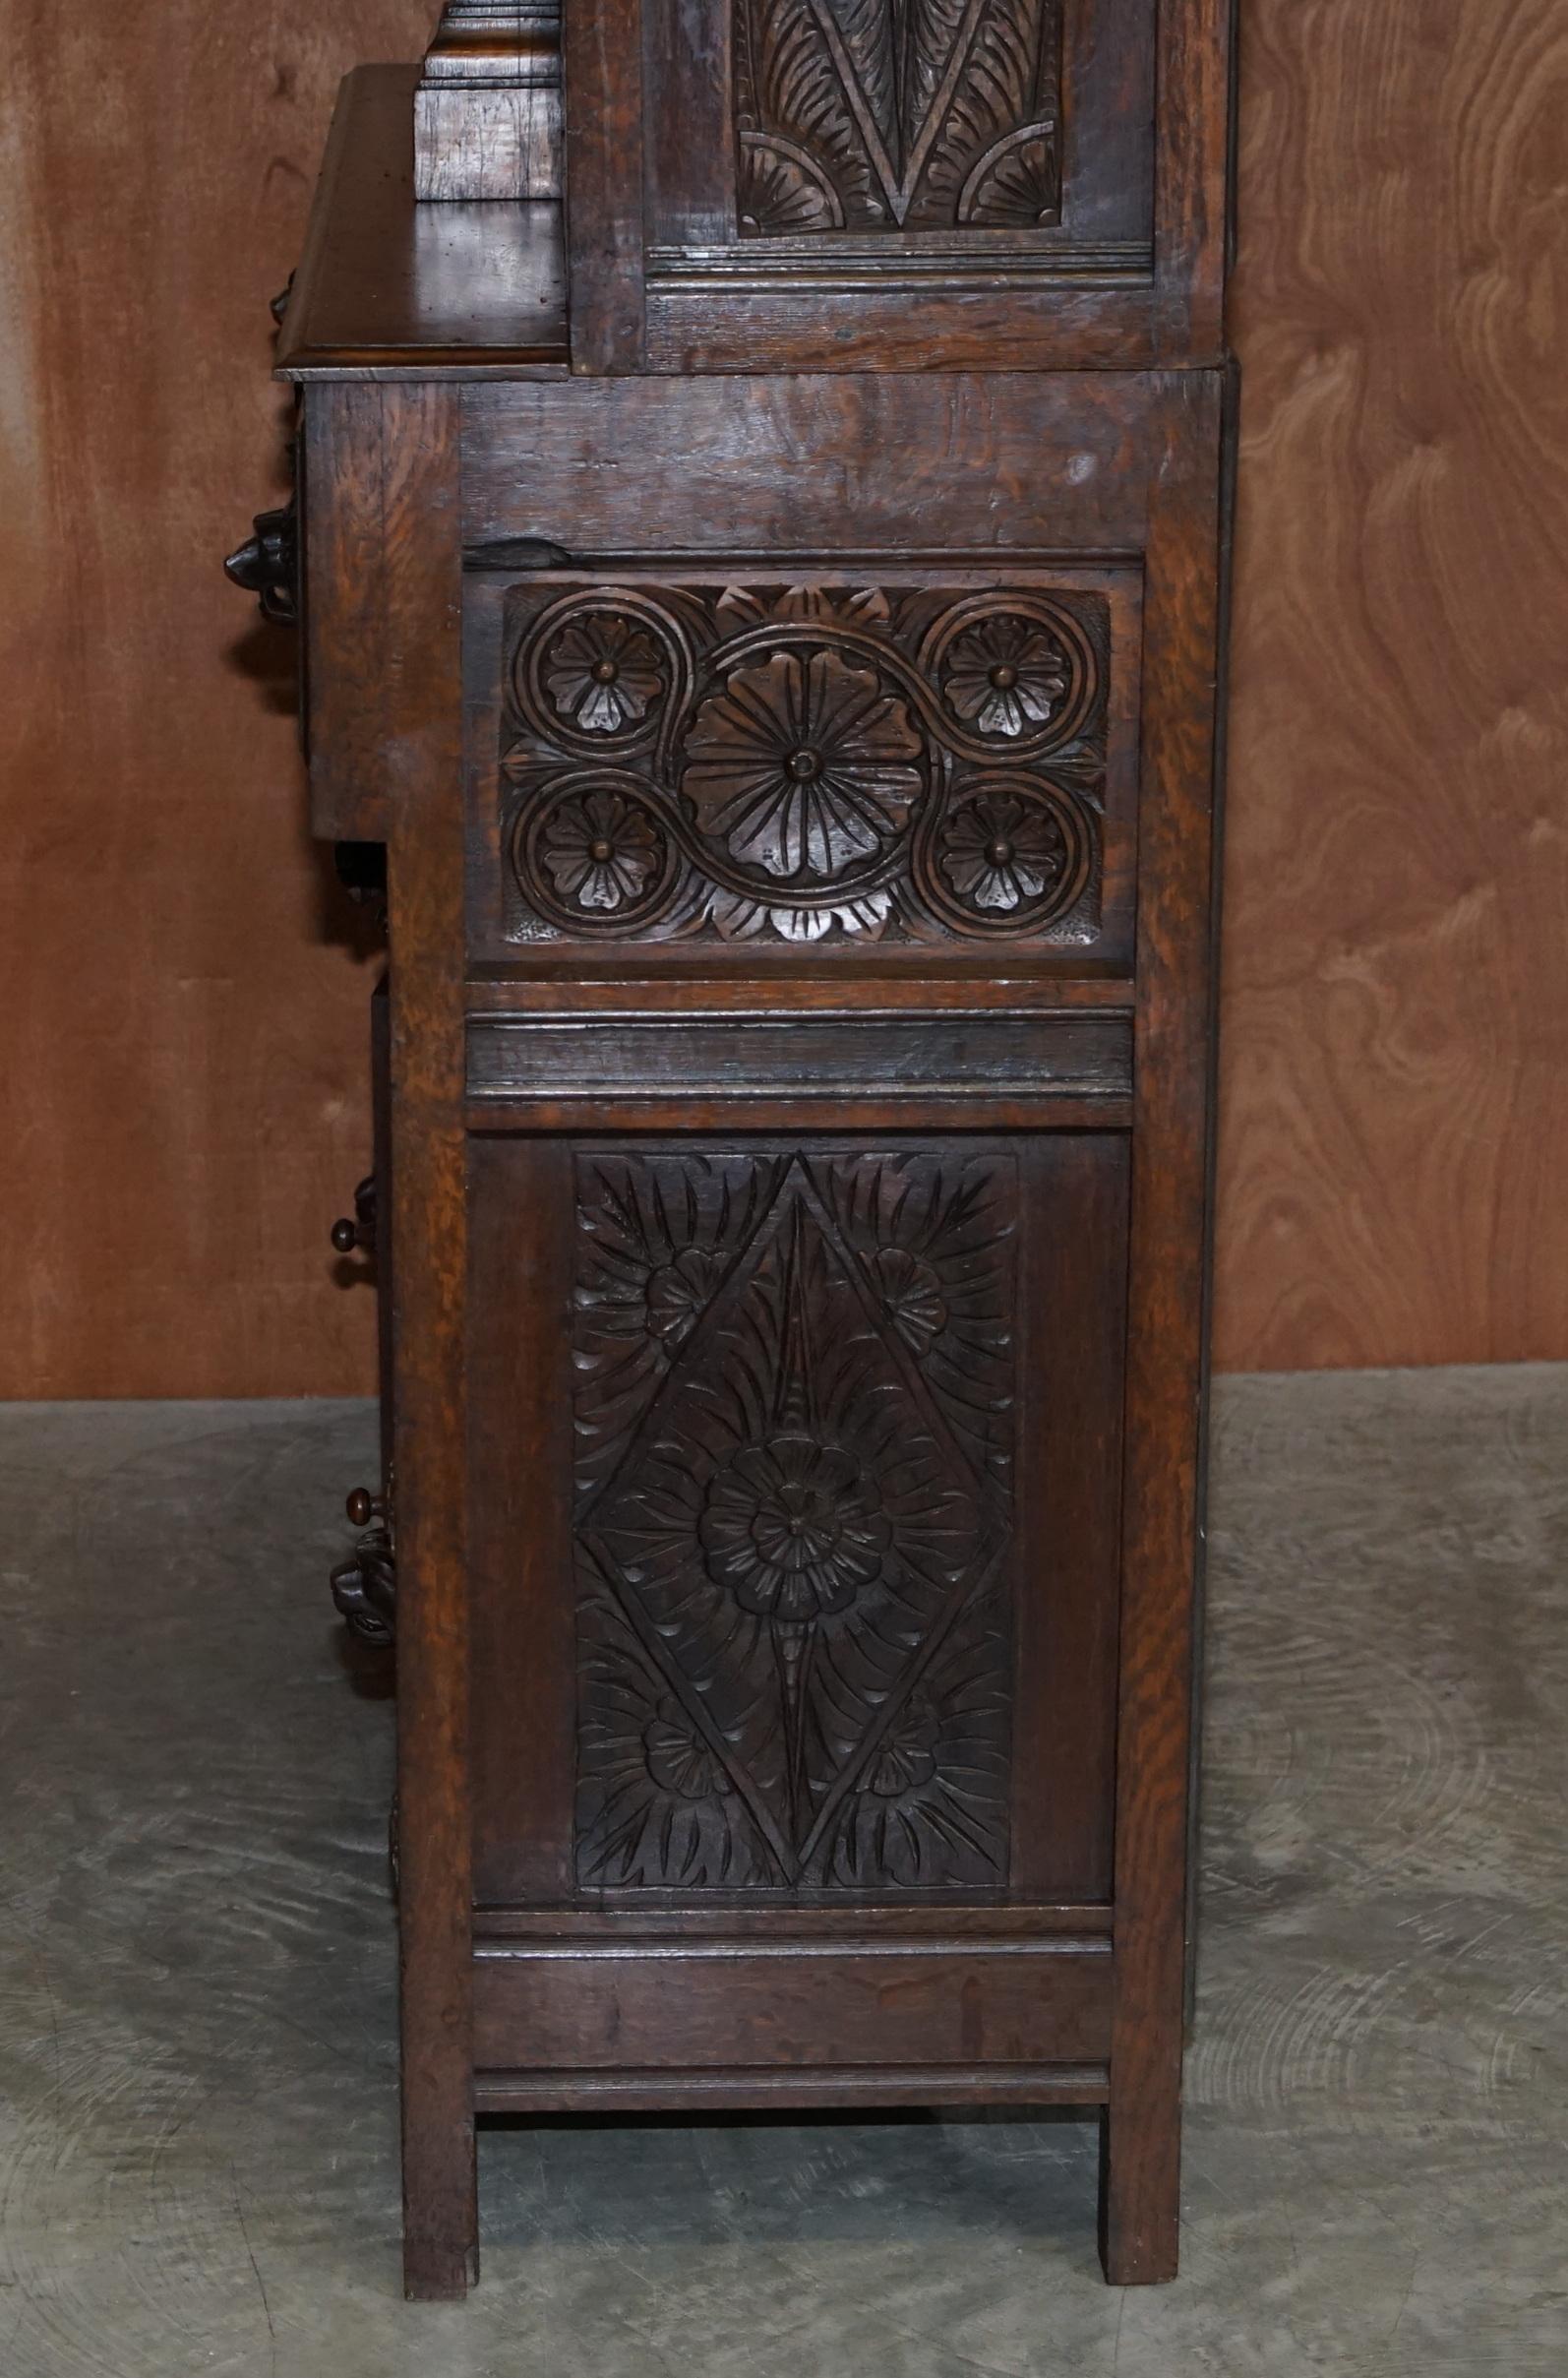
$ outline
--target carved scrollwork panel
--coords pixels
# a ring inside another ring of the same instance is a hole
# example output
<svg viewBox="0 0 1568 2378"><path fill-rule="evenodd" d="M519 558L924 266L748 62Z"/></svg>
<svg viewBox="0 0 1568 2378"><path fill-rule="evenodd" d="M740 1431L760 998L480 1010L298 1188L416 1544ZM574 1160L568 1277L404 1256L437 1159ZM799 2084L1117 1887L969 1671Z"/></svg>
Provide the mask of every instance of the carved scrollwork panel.
<svg viewBox="0 0 1568 2378"><path fill-rule="evenodd" d="M740 230L743 236L784 238L815 233L951 231L957 228L1033 229L1060 221L1059 137L1062 40L1059 0L735 0L734 84Z"/></svg>
<svg viewBox="0 0 1568 2378"><path fill-rule="evenodd" d="M576 1870L583 1887L988 1888L1006 1882L1011 1667L1005 1570L1012 1521L1017 1172L1010 1155L671 1154L582 1155L577 1164L578 1269L574 1326L579 1703Z"/></svg>
<svg viewBox="0 0 1568 2378"><path fill-rule="evenodd" d="M1091 943L1101 930L1111 650L1108 598L1097 592L1024 586L973 592L828 585L516 587L509 600L502 777L510 876L508 931L514 938L939 942L1011 938L1065 944Z"/></svg>

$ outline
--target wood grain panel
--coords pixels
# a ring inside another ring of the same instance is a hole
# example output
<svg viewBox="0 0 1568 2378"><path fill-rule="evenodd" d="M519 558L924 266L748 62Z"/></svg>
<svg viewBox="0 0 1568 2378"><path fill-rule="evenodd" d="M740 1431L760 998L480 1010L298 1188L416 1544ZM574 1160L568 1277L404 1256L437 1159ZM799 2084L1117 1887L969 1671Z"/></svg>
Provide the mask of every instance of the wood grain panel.
<svg viewBox="0 0 1568 2378"><path fill-rule="evenodd" d="M1243 0L1241 267L1233 301L1245 377L1230 798L1217 1362L1234 1369L1504 1361L1568 1355L1568 1124L1561 1089L1568 1053L1568 392L1562 369L1568 217L1568 6L1558 0L1358 7L1350 0Z"/></svg>
<svg viewBox="0 0 1568 2378"><path fill-rule="evenodd" d="M6 519L0 728L0 1141L7 1151L0 1301L0 1393L30 1396L335 1392L371 1384L373 1295L334 1291L327 1231L369 1162L366 1008L374 971L307 830L290 701L291 644L221 579L220 559L281 488L285 393L270 384L270 300L295 263L337 78L360 58L418 56L433 23L433 0L261 0L240 10L167 0L65 11L30 0L9 13L0 126L9 229L0 266L0 510Z"/></svg>
<svg viewBox="0 0 1568 2378"><path fill-rule="evenodd" d="M1079 2063L1104 2060L1110 2042L1114 1968L1108 1942L977 1945L793 1942L745 1949L726 1944L641 1944L606 1949L506 1945L481 1947L474 1961L475 2059L481 2073L534 2064L549 2067L838 2066Z"/></svg>

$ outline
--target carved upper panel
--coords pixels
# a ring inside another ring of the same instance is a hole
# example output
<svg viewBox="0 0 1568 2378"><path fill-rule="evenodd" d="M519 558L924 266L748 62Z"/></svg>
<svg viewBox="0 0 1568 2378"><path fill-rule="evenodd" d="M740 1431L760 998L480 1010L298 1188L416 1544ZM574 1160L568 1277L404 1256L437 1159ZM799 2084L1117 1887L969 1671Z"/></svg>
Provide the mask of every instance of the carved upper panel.
<svg viewBox="0 0 1568 2378"><path fill-rule="evenodd" d="M579 1255L575 1300L579 1706L576 1871L584 1887L998 1888L1006 1882L1011 1655L1004 1561L1011 1531L1018 1181L1011 1155L583 1154L575 1168Z"/></svg>
<svg viewBox="0 0 1568 2378"><path fill-rule="evenodd" d="M1029 230L1060 220L1059 132L1061 33L1058 0L736 0L733 19L740 230L751 236L972 228Z"/></svg>
<svg viewBox="0 0 1568 2378"><path fill-rule="evenodd" d="M605 586L515 588L509 604L503 768L512 885L508 927L516 938L741 939L1090 942L1100 920L1109 665L1108 606L1103 595L1024 587L969 592L865 586Z"/></svg>

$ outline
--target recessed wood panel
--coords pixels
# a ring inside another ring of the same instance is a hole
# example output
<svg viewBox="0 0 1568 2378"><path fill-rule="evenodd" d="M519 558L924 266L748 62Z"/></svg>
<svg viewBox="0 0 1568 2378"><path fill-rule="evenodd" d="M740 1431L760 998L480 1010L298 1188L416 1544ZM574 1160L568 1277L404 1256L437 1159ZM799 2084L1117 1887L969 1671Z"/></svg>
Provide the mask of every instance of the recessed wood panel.
<svg viewBox="0 0 1568 2378"><path fill-rule="evenodd" d="M1109 1893L1121 1346L1126 1253L1126 1142L1114 1134L789 1138L693 1133L673 1140L497 1138L474 1150L470 1352L477 1894L487 1909L656 1896L788 1907L869 1895L1097 1900Z"/></svg>
<svg viewBox="0 0 1568 2378"><path fill-rule="evenodd" d="M1122 964L1130 954L1137 578L1129 572L1102 586L1073 586L1028 572L971 584L935 565L918 576L867 563L859 570L771 584L744 570L709 583L646 578L573 582L552 572L508 589L501 635L499 758L500 884L480 888L508 945L704 945L754 964L788 951L840 960L874 945L917 961L936 949L996 958L1027 948Z"/></svg>
<svg viewBox="0 0 1568 2378"><path fill-rule="evenodd" d="M631 1946L614 1949L481 1948L474 1970L476 2066L481 2073L532 2065L554 2068L844 2067L1082 2064L1104 2058L1110 2045L1113 1965L1109 1941L994 1947L782 1945L769 1949Z"/></svg>

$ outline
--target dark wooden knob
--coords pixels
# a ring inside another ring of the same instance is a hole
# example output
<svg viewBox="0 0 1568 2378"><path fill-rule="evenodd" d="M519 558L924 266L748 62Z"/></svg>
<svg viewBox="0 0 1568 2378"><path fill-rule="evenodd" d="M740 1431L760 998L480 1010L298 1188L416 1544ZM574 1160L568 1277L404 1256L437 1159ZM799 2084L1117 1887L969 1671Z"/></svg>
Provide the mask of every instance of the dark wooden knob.
<svg viewBox="0 0 1568 2378"><path fill-rule="evenodd" d="M362 1487L354 1490L348 1494L345 1505L347 1516L351 1524L359 1528L366 1528L382 1513L384 1506L380 1498L373 1496L369 1490Z"/></svg>
<svg viewBox="0 0 1568 2378"><path fill-rule="evenodd" d="M345 1256L359 1250L374 1257L377 1247L378 1188L376 1176L372 1174L359 1181L354 1193L354 1212L352 1217L340 1217L332 1225L331 1242L336 1251Z"/></svg>
<svg viewBox="0 0 1568 2378"><path fill-rule="evenodd" d="M231 581L258 596L263 616L277 624L295 624L298 618L296 518L292 505L255 516L253 535L225 559L224 569Z"/></svg>

